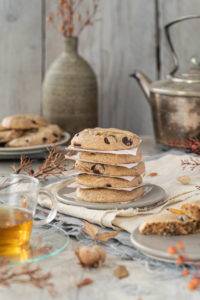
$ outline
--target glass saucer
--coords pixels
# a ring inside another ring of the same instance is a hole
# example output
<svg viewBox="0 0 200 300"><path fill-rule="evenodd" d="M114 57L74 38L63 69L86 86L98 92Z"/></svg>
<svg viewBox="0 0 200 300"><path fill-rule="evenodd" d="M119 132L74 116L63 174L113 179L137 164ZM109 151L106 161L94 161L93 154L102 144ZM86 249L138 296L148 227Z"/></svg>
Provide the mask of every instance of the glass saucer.
<svg viewBox="0 0 200 300"><path fill-rule="evenodd" d="M13 256L6 257L0 256L0 260L5 260L12 264L31 263L40 261L56 255L63 251L69 244L69 237L64 230L60 228L55 225L46 225L39 227L34 227L32 231L31 239L29 247L20 248L20 254Z"/></svg>

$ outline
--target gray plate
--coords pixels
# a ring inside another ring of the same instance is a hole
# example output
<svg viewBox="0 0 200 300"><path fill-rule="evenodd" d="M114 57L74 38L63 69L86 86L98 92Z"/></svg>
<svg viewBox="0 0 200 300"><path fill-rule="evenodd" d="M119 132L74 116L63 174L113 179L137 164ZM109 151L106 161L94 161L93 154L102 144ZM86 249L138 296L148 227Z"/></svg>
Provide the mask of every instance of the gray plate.
<svg viewBox="0 0 200 300"><path fill-rule="evenodd" d="M160 187L155 185L149 184L144 185L145 191L145 195L132 202L118 203L94 203L78 200L80 199L70 197L69 194L75 192L75 188L70 188L67 186L63 187L58 190L57 189L56 195L60 202L71 205L79 206L88 208L93 209L102 210L119 209L138 208L145 211L154 207L158 206L162 204L166 201L166 194L164 190ZM71 184L74 180L75 179L71 179L68 184Z"/></svg>
<svg viewBox="0 0 200 300"><path fill-rule="evenodd" d="M200 234L195 234L176 236L170 236L144 235L140 234L137 226L131 235L131 241L135 247L146 255L157 260L166 262L175 263L177 258L176 255L172 255L168 254L167 250L169 246L176 245L178 241L183 241L185 246L185 251L188 257L188 262L194 264L200 261Z"/></svg>
<svg viewBox="0 0 200 300"><path fill-rule="evenodd" d="M46 153L47 153L47 149L53 146L61 146L67 144L67 143L70 139L70 134L66 132L64 132L64 137L58 142L54 144L36 145L37 146L27 147L14 148L6 147L0 147L0 159L16 159L21 157L21 155L27 155L36 158L43 158Z"/></svg>

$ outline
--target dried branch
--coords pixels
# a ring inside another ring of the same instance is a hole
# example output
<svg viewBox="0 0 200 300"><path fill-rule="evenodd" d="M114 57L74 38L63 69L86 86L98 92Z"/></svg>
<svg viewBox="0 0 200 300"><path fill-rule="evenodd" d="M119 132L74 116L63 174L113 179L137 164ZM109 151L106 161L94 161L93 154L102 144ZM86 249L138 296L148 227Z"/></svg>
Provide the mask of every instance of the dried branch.
<svg viewBox="0 0 200 300"><path fill-rule="evenodd" d="M65 155L61 152L57 152L55 148L51 148L53 149L49 150L49 154L48 156L41 166L38 167L34 172L33 176L36 178L41 178L45 179L49 176L53 176L57 177L64 174L63 173L66 171L66 162Z"/></svg>
<svg viewBox="0 0 200 300"><path fill-rule="evenodd" d="M195 168L200 167L200 160L199 158L195 158L191 157L190 158L182 160L181 159L181 164L183 168L184 169L188 167L189 167L192 172Z"/></svg>
<svg viewBox="0 0 200 300"><path fill-rule="evenodd" d="M43 163L34 170L33 167L33 162L27 157L22 156L20 161L19 166L14 165L12 168L13 169L15 174L27 174L36 178L41 179L47 179L47 177L52 176L59 177L57 176L63 175L63 174L66 170L66 161L65 156L63 152L58 152L56 148L51 148L47 157Z"/></svg>
<svg viewBox="0 0 200 300"><path fill-rule="evenodd" d="M19 174L23 172L23 173L25 172L26 173L30 173L32 168L32 161L27 157L23 155L22 157L21 155L20 162L19 166L14 165L12 166L12 170L13 170L15 174Z"/></svg>
<svg viewBox="0 0 200 300"><path fill-rule="evenodd" d="M83 13L83 5L85 0L58 0L58 4L57 11L55 12L51 12L47 18L48 23L57 24L58 26L58 31L60 31L64 37L68 37L77 36L82 32L84 28L90 25L93 25L95 21L95 16L97 12L99 5L100 0L91 0L91 7L86 10L86 13Z"/></svg>
<svg viewBox="0 0 200 300"><path fill-rule="evenodd" d="M45 287L52 296L56 295L56 293L54 285L50 280L52 279L52 274L49 272L46 273L41 271L43 270L38 266L33 267L30 265L25 265L20 267L16 266L17 267L10 267L9 262L5 262L1 264L0 265L0 286L8 287L15 283L19 284L23 283L30 284L36 287L41 289L45 289Z"/></svg>
<svg viewBox="0 0 200 300"><path fill-rule="evenodd" d="M190 138L185 140L181 139L176 139L169 141L169 145L172 147L185 149L187 153L194 153L200 155L200 139L198 138Z"/></svg>

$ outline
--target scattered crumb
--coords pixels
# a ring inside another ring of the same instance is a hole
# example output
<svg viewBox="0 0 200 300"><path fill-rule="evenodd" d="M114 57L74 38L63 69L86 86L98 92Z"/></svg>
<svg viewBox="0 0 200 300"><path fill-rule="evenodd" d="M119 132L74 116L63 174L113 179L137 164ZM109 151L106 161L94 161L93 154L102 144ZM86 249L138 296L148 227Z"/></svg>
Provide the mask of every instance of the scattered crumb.
<svg viewBox="0 0 200 300"><path fill-rule="evenodd" d="M191 178L188 176L181 176L177 178L177 182L178 180L181 184L186 185L190 184L191 182Z"/></svg>
<svg viewBox="0 0 200 300"><path fill-rule="evenodd" d="M147 175L148 176L153 177L158 176L158 173L156 172L152 172Z"/></svg>
<svg viewBox="0 0 200 300"><path fill-rule="evenodd" d="M85 278L82 280L78 283L77 282L77 287L80 288L84 287L85 286L89 285L93 283L93 280L90 278Z"/></svg>
<svg viewBox="0 0 200 300"><path fill-rule="evenodd" d="M120 279L124 278L129 276L129 273L127 269L124 265L120 265L116 267L113 273L115 277L116 277Z"/></svg>

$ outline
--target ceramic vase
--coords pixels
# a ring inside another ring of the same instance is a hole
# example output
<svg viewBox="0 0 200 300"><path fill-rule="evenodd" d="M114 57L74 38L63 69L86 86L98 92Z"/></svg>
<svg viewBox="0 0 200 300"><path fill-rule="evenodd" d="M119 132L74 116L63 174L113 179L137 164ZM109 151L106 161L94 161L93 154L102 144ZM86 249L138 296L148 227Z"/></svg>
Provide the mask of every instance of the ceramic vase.
<svg viewBox="0 0 200 300"><path fill-rule="evenodd" d="M92 69L89 65L78 53L78 39L74 37L65 38L65 47L64 51L52 64L46 74L43 84L43 115L52 123L58 124L65 130L73 134L85 128L97 126L97 98L98 94L97 89L97 82L96 77Z"/></svg>

